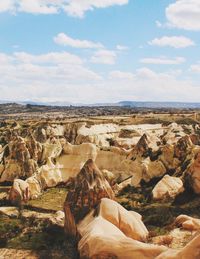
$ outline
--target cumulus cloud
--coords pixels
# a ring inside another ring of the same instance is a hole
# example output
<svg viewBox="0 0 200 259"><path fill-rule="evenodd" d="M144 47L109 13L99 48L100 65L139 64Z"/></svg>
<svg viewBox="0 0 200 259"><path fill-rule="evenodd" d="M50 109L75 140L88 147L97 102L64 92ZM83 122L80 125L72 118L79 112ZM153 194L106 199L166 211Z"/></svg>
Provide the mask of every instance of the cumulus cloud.
<svg viewBox="0 0 200 259"><path fill-rule="evenodd" d="M104 64L112 65L115 64L116 58L117 56L115 52L114 51L106 50L99 50L95 52L93 56L92 56L90 61L93 63Z"/></svg>
<svg viewBox="0 0 200 259"><path fill-rule="evenodd" d="M153 64L168 65L176 65L184 63L186 61L185 58L181 57L177 57L173 59L168 58L164 57L160 57L156 58L144 58L139 61L142 63L149 64Z"/></svg>
<svg viewBox="0 0 200 259"><path fill-rule="evenodd" d="M69 46L76 48L103 48L104 46L100 43L96 43L91 41L85 40L74 39L67 35L63 33L59 33L54 39L55 43L60 44L58 45Z"/></svg>
<svg viewBox="0 0 200 259"><path fill-rule="evenodd" d="M167 47L180 48L185 48L190 46L194 46L195 44L192 40L186 37L182 36L173 36L169 37L167 36L163 36L165 37L157 38L153 39L153 40L148 42L150 46L151 45L162 47Z"/></svg>
<svg viewBox="0 0 200 259"><path fill-rule="evenodd" d="M84 16L85 12L93 10L96 8L104 8L109 7L115 5L122 5L127 4L129 0L75 0L2 0L0 4L0 12L23 12L37 14L53 14L61 12L59 11L63 11L65 12L69 15L82 18Z"/></svg>
<svg viewBox="0 0 200 259"><path fill-rule="evenodd" d="M200 1L198 0L176 0L175 3L170 4L166 9L166 16L170 25L181 29L198 31L199 29L200 31Z"/></svg>

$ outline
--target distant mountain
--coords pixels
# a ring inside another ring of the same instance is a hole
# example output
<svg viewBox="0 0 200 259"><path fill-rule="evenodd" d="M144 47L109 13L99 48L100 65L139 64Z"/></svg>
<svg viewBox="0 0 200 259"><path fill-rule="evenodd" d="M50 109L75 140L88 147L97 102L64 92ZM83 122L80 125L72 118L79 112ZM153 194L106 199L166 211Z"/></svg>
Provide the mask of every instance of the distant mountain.
<svg viewBox="0 0 200 259"><path fill-rule="evenodd" d="M141 108L183 108L187 109L194 108L192 109L199 108L200 108L200 103L184 102L158 102L140 101L142 102L136 101L122 101L115 103L102 103L84 104L80 103L62 102L47 102L27 101L10 101L0 100L0 104L2 104L11 103L9 104L16 103L22 105L28 105L26 104L35 105L49 106L66 107L72 106L77 107L95 107L106 106L110 107L113 106L122 107Z"/></svg>
<svg viewBox="0 0 200 259"><path fill-rule="evenodd" d="M117 103L119 106L123 106L123 107L127 106L127 107L144 108L200 108L200 103L196 103L180 102L144 102L126 101L122 101Z"/></svg>

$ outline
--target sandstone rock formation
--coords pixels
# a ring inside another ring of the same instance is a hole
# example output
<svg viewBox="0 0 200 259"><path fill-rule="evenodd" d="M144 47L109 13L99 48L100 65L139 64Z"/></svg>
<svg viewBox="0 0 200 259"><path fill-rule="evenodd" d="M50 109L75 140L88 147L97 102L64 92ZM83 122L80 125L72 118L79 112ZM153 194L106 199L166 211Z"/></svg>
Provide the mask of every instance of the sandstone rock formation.
<svg viewBox="0 0 200 259"><path fill-rule="evenodd" d="M9 200L13 202L20 202L22 201L27 202L29 200L30 196L30 192L28 183L22 180L18 179L16 179L15 181L14 179L13 185L10 190L9 193Z"/></svg>
<svg viewBox="0 0 200 259"><path fill-rule="evenodd" d="M81 239L78 245L79 250L81 258L99 258L97 257L106 258L134 258L154 258L162 252L166 250L167 248L163 246L159 246L147 244L138 241L136 240L141 240L145 241L148 235L148 231L142 222L141 217L138 213L132 212L127 211L121 206L117 203L111 200L107 199L102 199L98 209L96 212L93 211L84 218L78 225L78 232L80 233Z"/></svg>
<svg viewBox="0 0 200 259"><path fill-rule="evenodd" d="M8 181L12 181L16 178L20 177L22 178L26 178L32 175L37 171L38 167L37 163L40 158L41 154L41 148L40 144L34 141L34 139L31 139L27 141L21 137L17 136L14 136L8 145L8 155L5 159L5 168L1 175L0 182Z"/></svg>
<svg viewBox="0 0 200 259"><path fill-rule="evenodd" d="M97 167L93 161L93 160L89 159L85 164L81 170L77 177L71 180L71 190L68 192L64 206L65 216L65 229L66 233L73 236L75 232L74 228L75 224L80 220L95 207L97 206L102 198L107 197L112 199L114 198L114 194L109 184L105 178L102 173Z"/></svg>
<svg viewBox="0 0 200 259"><path fill-rule="evenodd" d="M152 191L152 195L154 200L163 200L167 198L174 198L180 193L184 191L183 183L181 179L177 177L172 177L168 175L165 175L156 185Z"/></svg>
<svg viewBox="0 0 200 259"><path fill-rule="evenodd" d="M185 179L191 187L195 193L200 194L200 152L198 152L195 156L194 161L191 165L187 171L185 175Z"/></svg>
<svg viewBox="0 0 200 259"><path fill-rule="evenodd" d="M198 219L185 215L181 215L176 218L175 223L179 226L183 227L184 229L192 231L196 230L200 230L200 219Z"/></svg>
<svg viewBox="0 0 200 259"><path fill-rule="evenodd" d="M133 211L128 211L115 201L106 198L102 198L98 210L98 215L102 217L113 224L121 230L126 236L139 241L146 241L148 236L148 231L142 221L142 219L141 215Z"/></svg>

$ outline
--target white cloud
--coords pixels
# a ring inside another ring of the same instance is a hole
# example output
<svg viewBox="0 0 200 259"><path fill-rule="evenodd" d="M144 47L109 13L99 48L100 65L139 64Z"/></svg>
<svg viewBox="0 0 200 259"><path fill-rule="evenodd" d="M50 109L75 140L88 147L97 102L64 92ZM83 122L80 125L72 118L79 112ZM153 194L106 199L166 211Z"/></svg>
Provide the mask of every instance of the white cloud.
<svg viewBox="0 0 200 259"><path fill-rule="evenodd" d="M13 56L16 60L17 62L22 63L44 64L71 64L80 65L84 62L78 56L71 54L67 52L51 52L46 54L38 55L33 55L28 53L22 52L15 52Z"/></svg>
<svg viewBox="0 0 200 259"><path fill-rule="evenodd" d="M200 30L200 1L198 0L176 0L175 3L170 4L166 9L166 16L171 26L187 30Z"/></svg>
<svg viewBox="0 0 200 259"><path fill-rule="evenodd" d="M168 65L176 65L184 63L186 61L185 58L181 57L177 57L173 59L171 59L164 57L160 57L156 58L144 58L139 61L142 63L149 64L153 64Z"/></svg>
<svg viewBox="0 0 200 259"><path fill-rule="evenodd" d="M169 71L162 73L158 73L146 67L142 67L133 72L116 70L99 75L87 67L86 63L78 57L67 52L61 53L57 52L35 55L23 52L18 52L11 55L0 53L0 85L1 99L8 100L65 101L79 103L110 102L114 102L122 100L146 100L169 101L199 101L200 97L200 85L189 80L178 79L179 72Z"/></svg>
<svg viewBox="0 0 200 259"><path fill-rule="evenodd" d="M98 93L97 97L102 98L98 101L108 101L112 100L117 101L122 100L155 101L175 101L192 102L199 101L200 95L200 84L195 83L188 79L181 79L177 77L177 72L171 71L167 71L163 73L159 73L145 67L141 67L134 72L133 77L127 78L125 82L116 77L110 77L110 73L108 79L101 82L101 87L97 88ZM123 73L127 73L129 72L117 71ZM181 72L179 70L178 74ZM99 90L102 89L102 91Z"/></svg>
<svg viewBox="0 0 200 259"><path fill-rule="evenodd" d="M116 58L117 57L115 52L114 51L106 50L98 50L98 52L97 50L91 58L91 62L93 63L104 64L112 65L115 64Z"/></svg>
<svg viewBox="0 0 200 259"><path fill-rule="evenodd" d="M169 36L165 36L161 38L156 38L149 42L148 41L149 45L153 45L161 47L166 47L181 48L185 48L190 46L194 46L195 44L192 40L186 37L182 36L175 36L167 37Z"/></svg>
<svg viewBox="0 0 200 259"><path fill-rule="evenodd" d="M19 0L21 1L16 1L16 9L18 11L29 13L38 14L53 14L58 13L59 9L59 7L56 3L56 1L36 0ZM19 6L17 6L18 3Z"/></svg>
<svg viewBox="0 0 200 259"><path fill-rule="evenodd" d="M112 79L118 79L125 80L129 80L134 78L134 74L130 72L124 72L120 71L116 70L118 71L112 71L109 73L109 77Z"/></svg>
<svg viewBox="0 0 200 259"><path fill-rule="evenodd" d="M10 12L12 12L14 7L14 3L13 0L3 0L1 1L0 2L0 12L12 11Z"/></svg>
<svg viewBox="0 0 200 259"><path fill-rule="evenodd" d="M120 51L127 50L129 49L129 47L122 45L118 45L117 44L116 49Z"/></svg>
<svg viewBox="0 0 200 259"><path fill-rule="evenodd" d="M109 7L115 5L123 5L128 4L129 0L83 0L69 0L69 4L65 5L63 9L64 9L66 13L72 16L83 17L85 12L88 11L94 10L96 8L104 8Z"/></svg>
<svg viewBox="0 0 200 259"><path fill-rule="evenodd" d="M103 80L100 76L87 67L83 60L81 60L78 56L65 52L55 52L38 55L34 55L23 52L16 52L11 55L7 55L3 53L0 53L0 79L1 77L0 85L1 97L8 100L15 99L20 100L34 98L41 98L45 96L49 98L55 97L70 98L75 94L75 96L79 96L77 92L80 86L84 88L85 84L92 84L97 81Z"/></svg>
<svg viewBox="0 0 200 259"><path fill-rule="evenodd" d="M191 72L200 74L200 62L198 62L198 63L190 66L190 70Z"/></svg>
<svg viewBox="0 0 200 259"><path fill-rule="evenodd" d="M54 39L55 43L60 44L58 45L69 46L76 48L103 48L104 46L100 43L96 43L91 41L85 40L74 39L63 33L59 33Z"/></svg>
<svg viewBox="0 0 200 259"><path fill-rule="evenodd" d="M120 6L128 3L129 0L1 0L0 7L0 12L23 12L37 14L55 14L61 12L59 11L63 11L65 12L69 15L77 17L81 17L80 18L84 16L85 12L93 10L96 8L104 8L109 7L114 5L118 5Z"/></svg>

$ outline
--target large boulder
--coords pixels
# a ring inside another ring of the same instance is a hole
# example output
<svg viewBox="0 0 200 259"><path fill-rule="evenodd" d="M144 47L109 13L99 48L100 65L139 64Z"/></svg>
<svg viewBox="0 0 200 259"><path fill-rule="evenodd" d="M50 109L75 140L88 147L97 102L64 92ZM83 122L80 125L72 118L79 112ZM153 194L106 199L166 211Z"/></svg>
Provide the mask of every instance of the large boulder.
<svg viewBox="0 0 200 259"><path fill-rule="evenodd" d="M181 179L177 177L173 177L168 175L165 175L156 185L152 191L152 195L154 200L163 200L167 198L174 198L180 193L184 191L183 183Z"/></svg>
<svg viewBox="0 0 200 259"><path fill-rule="evenodd" d="M9 192L9 200L12 202L20 202L22 201L27 202L30 198L30 192L28 183L20 179L15 179L11 188Z"/></svg>
<svg viewBox="0 0 200 259"><path fill-rule="evenodd" d="M129 236L136 237L134 234L137 227L139 231L139 227L141 223L141 219L139 215L133 212L133 213L126 211L126 217L124 217L124 211L119 210L122 209L115 203L110 202L109 203L107 199L103 199L100 205L99 214L92 212L81 221L78 226L78 231L81 237L78 246L81 258L100 258L105 259L110 258L127 259L138 258L149 259L153 259L161 253L168 249L163 246L152 245L143 243L133 239L126 236L122 230L125 231L122 225L126 226L127 233L129 233ZM107 202L107 205L112 207L107 208L102 204ZM122 214L122 222L120 223L120 217ZM141 237L144 230L142 227L141 232ZM115 214L118 209L119 215ZM114 209L114 212L112 216L112 209ZM122 229L119 229L120 225ZM145 231L145 235L148 233Z"/></svg>
<svg viewBox="0 0 200 259"><path fill-rule="evenodd" d="M133 211L128 211L115 201L105 198L103 198L100 203L98 211L98 215L102 217L110 222L120 229L126 236L136 240L142 241L146 241L148 236L148 231L144 224L143 224L141 215Z"/></svg>

